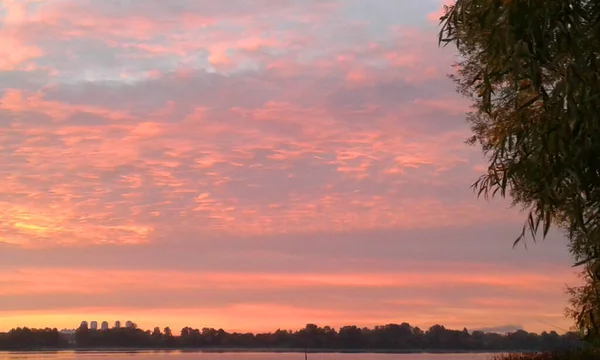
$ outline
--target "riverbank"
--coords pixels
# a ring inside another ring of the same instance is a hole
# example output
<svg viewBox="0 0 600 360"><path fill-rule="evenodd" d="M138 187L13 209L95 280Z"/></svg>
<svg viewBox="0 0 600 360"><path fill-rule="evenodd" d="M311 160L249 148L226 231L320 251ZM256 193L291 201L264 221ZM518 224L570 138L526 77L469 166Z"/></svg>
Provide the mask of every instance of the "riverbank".
<svg viewBox="0 0 600 360"><path fill-rule="evenodd" d="M334 353L345 354L486 354L535 353L535 351L527 350L499 350L495 351L485 350L478 351L474 350L431 349L308 349L282 348L71 348L49 349L0 349L0 352L7 353L59 353L63 352L94 353L144 353L163 352L167 353L171 352L192 353L298 353L319 354Z"/></svg>

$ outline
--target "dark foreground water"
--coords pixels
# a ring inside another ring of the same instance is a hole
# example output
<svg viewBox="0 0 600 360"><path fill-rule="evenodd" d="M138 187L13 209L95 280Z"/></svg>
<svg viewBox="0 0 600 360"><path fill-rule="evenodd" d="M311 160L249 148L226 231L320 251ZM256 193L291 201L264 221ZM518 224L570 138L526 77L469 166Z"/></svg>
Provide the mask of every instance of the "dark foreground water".
<svg viewBox="0 0 600 360"><path fill-rule="evenodd" d="M0 360L107 360L111 359L124 360L304 360L304 353L212 353L190 352L80 352L64 351L66 352L33 353L0 352ZM359 354L339 354L329 353L327 354L308 354L308 360L488 360L493 355L480 353L474 354Z"/></svg>

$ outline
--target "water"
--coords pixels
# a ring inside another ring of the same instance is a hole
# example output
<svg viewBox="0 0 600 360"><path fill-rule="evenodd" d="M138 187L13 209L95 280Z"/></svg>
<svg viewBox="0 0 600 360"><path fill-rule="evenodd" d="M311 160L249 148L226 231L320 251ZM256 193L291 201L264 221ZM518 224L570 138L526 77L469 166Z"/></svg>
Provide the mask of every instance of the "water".
<svg viewBox="0 0 600 360"><path fill-rule="evenodd" d="M122 360L304 360L304 353L211 353L189 352L82 352L64 351L66 352L20 353L0 352L0 360L107 360L111 359ZM327 354L308 354L308 360L489 360L493 355L480 353L474 354L362 354L341 354L329 353Z"/></svg>

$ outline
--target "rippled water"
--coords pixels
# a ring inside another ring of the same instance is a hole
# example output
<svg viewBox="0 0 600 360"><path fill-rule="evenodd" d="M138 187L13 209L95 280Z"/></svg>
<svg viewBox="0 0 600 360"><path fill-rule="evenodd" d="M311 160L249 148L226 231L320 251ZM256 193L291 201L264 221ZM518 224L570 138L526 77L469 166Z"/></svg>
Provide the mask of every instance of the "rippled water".
<svg viewBox="0 0 600 360"><path fill-rule="evenodd" d="M78 352L68 351L66 352L22 353L0 352L0 360L105 360L109 359L130 360L252 360L304 360L304 353L213 353L191 352ZM491 354L361 354L308 354L308 360L487 360L491 358Z"/></svg>

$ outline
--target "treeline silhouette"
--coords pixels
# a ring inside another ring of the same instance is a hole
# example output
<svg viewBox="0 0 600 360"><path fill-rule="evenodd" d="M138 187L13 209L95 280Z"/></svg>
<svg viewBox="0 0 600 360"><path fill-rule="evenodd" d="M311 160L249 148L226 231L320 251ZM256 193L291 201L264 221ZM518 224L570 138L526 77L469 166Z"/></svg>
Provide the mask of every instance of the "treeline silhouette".
<svg viewBox="0 0 600 360"><path fill-rule="evenodd" d="M71 335L62 334L56 329L38 329L18 328L0 335L0 349L7 350L49 349L75 348L79 349L94 348L149 348L172 349L198 348L213 349L248 349L297 350L322 351L402 351L421 350L444 351L558 351L580 348L582 344L577 334L571 333L560 335L553 331L540 334L531 333L521 330L505 334L487 333L479 331L451 330L437 324L425 331L405 323L398 325L392 324L370 328L361 328L354 326L345 326L337 330L329 326L321 327L311 324L298 331L279 330L269 333L228 333L222 329L204 328L200 330L189 327L181 329L179 336L174 335L170 328L149 330L145 331L134 326L130 328L117 328L105 330L91 330L84 326L79 328Z"/></svg>

